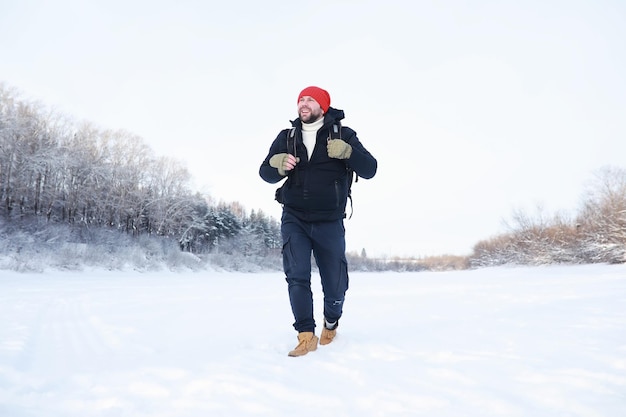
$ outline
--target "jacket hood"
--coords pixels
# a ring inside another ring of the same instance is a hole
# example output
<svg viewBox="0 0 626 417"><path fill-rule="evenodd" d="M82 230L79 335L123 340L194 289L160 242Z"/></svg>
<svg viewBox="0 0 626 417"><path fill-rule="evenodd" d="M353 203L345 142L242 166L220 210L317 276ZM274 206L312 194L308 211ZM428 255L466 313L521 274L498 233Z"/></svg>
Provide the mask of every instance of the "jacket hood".
<svg viewBox="0 0 626 417"><path fill-rule="evenodd" d="M324 119L325 124L330 121L332 122L339 121L343 120L345 116L344 111L342 110L331 107L330 106L327 112L326 112L324 116L325 121Z"/></svg>

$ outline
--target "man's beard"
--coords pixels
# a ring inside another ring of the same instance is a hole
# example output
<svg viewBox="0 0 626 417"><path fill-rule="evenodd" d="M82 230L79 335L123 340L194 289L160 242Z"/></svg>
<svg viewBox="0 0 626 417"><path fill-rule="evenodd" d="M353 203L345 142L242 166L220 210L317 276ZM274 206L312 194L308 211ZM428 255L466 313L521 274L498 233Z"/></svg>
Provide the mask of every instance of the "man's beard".
<svg viewBox="0 0 626 417"><path fill-rule="evenodd" d="M311 110L310 111L309 115L304 117L300 114L300 118L303 123L312 123L318 120L322 117L323 117L323 114L321 110L319 110L315 112Z"/></svg>

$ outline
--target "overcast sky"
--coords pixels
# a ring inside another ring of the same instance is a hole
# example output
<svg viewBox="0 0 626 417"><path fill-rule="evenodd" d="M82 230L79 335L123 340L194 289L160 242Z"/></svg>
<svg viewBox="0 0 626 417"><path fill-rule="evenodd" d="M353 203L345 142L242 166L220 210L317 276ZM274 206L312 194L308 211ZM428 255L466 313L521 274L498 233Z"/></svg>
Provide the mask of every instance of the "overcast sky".
<svg viewBox="0 0 626 417"><path fill-rule="evenodd" d="M275 136L296 116L296 99L300 89L313 84L329 90L332 106L346 111L345 121L380 163L377 177L353 184L354 216L346 222L348 249L360 252L363 247L370 256L469 254L474 244L505 231L503 224L515 210L576 213L587 183L599 168L609 165L626 168L626 7L624 0L502 1L263 1L51 1L1 0L0 5L0 80L26 97L76 119L89 121L105 129L125 129L142 137L157 154L182 160L194 177L193 187L219 200L241 202L248 210L261 209L278 220L281 208L273 199L275 186L262 182L257 171Z"/></svg>

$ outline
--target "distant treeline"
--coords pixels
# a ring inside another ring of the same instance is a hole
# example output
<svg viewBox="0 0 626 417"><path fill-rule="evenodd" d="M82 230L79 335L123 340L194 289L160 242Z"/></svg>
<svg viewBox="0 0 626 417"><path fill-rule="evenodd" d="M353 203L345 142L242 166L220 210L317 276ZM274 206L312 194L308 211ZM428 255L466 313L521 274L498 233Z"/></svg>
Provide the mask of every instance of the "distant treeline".
<svg viewBox="0 0 626 417"><path fill-rule="evenodd" d="M605 166L596 172L581 200L581 206L575 214L570 216L560 213L548 215L539 206L533 215L520 210L514 211L512 217L505 226L506 232L474 244L472 253L467 256L454 256L446 255L409 259L367 260L352 253L352 258L360 265L367 264L367 269L380 269L392 265L394 270L442 270L476 268L507 265L583 264L598 263L626 263L626 169Z"/></svg>
<svg viewBox="0 0 626 417"><path fill-rule="evenodd" d="M0 238L5 239L0 246L5 254L17 254L16 269L28 259L19 242L33 238L32 243L47 248L50 242L64 239L72 244L102 244L102 240L109 242L107 250L119 256L111 239L112 231L123 238L124 245L129 245L129 239L140 238L145 249L147 236L174 244L179 252L211 256L212 261L232 269L251 260L253 264L279 269L281 241L279 222L260 211L247 212L239 202L219 203L190 189L190 174L180 162L164 157L156 157L140 136L121 130L102 130L87 122L76 123L64 116L48 110L40 104L22 99L15 91L0 83ZM607 166L598 172L593 183L583 197L581 208L574 216L547 215L540 210L534 215L516 211L506 233L478 242L469 256L440 256L412 259L370 259L363 249L362 254L348 253L352 270L395 271L440 270L518 264L626 262L626 170ZM59 233L59 226L65 227L69 233Z"/></svg>
<svg viewBox="0 0 626 417"><path fill-rule="evenodd" d="M583 196L579 210L572 216L566 216L561 214L547 215L540 209L533 215L518 211L514 213L507 233L477 243L469 261L471 266L477 267L510 264L536 265L558 263L626 263L626 170L621 168L605 167L598 171Z"/></svg>
<svg viewBox="0 0 626 417"><path fill-rule="evenodd" d="M125 131L102 130L88 123L75 124L66 117L47 110L42 105L21 99L14 91L0 84L0 218L4 222L32 227L35 220L39 230L42 221L52 224L66 224L71 227L108 228L134 236L149 235L174 239L183 250L195 253L207 253L225 241L238 237L242 242L241 250L261 253L274 250L280 246L279 224L261 211L247 213L239 203L215 203L208 197L192 191L189 186L190 175L182 164L170 158L156 156L140 137Z"/></svg>

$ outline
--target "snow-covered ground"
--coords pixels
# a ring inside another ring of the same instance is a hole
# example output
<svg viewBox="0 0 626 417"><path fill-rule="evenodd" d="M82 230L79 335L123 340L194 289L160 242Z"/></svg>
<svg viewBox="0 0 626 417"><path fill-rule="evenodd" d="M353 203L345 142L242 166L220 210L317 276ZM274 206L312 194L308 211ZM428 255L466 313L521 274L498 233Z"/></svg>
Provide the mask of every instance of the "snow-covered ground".
<svg viewBox="0 0 626 417"><path fill-rule="evenodd" d="M286 355L296 344L283 274L202 273L66 272L27 274L0 271L0 417L176 416L491 416L550 417L561 416L626 417L626 264L524 268L501 268L441 273L352 273L345 311L336 341L298 359ZM316 311L321 315L320 290L315 277Z"/></svg>

